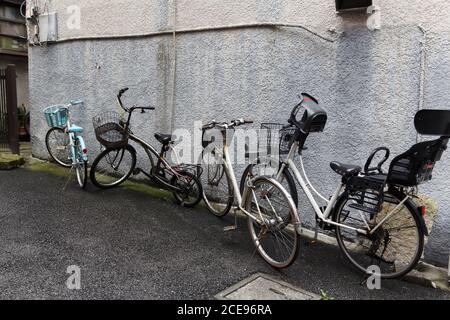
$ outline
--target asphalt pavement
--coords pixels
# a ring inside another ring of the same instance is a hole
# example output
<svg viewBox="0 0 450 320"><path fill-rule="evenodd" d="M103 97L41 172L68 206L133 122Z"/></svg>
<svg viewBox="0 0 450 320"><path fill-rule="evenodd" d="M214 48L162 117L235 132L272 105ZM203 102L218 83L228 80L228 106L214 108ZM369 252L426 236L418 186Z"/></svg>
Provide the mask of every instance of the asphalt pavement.
<svg viewBox="0 0 450 320"><path fill-rule="evenodd" d="M296 286L317 294L322 290L335 299L450 299L450 295L442 291L396 280L382 282L382 290L371 290L360 284L364 278L350 267L335 247L321 244L311 246L303 239L300 255L295 264L287 270L277 271L268 266L255 252L244 221L240 221L240 228L236 231L223 233L223 228L235 222L232 216L219 220L202 207L191 209L182 208L174 204L171 198L154 198L145 193L123 188L101 191L90 185L87 191L81 190L72 182L63 190L67 178L47 173L19 169L14 171L0 171L0 299L213 299L217 293L256 273L265 273ZM68 278L67 267L77 265L81 273L81 290L69 290L66 284Z"/></svg>

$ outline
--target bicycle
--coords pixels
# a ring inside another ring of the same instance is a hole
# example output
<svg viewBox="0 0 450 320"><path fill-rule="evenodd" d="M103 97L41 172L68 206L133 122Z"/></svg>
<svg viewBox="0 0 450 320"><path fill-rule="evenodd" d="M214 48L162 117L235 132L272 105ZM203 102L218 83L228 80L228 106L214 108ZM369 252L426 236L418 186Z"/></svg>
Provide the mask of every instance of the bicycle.
<svg viewBox="0 0 450 320"><path fill-rule="evenodd" d="M82 134L84 129L71 123L70 107L77 106L83 106L83 101L82 100L72 101L67 105L58 105L49 107L43 110L47 124L52 128L47 132L45 140L47 149L52 159L58 164L64 167L75 169L78 183L81 188L85 189L87 182L88 161L87 150Z"/></svg>
<svg viewBox="0 0 450 320"><path fill-rule="evenodd" d="M223 216L229 212L235 200L237 201L239 210L248 218L248 226L252 241L262 258L273 267L281 269L290 266L298 256L299 246L299 229L300 223L293 200L288 192L273 178L258 176L248 180L242 193L239 188L231 160L229 150L235 128L244 125L254 122L240 119L227 123L212 122L202 127L203 135L202 173L203 197L209 211L216 216ZM217 143L206 138L208 131L218 129L218 138ZM237 225L231 228L225 228L225 231L237 229ZM221 141L223 146L217 146Z"/></svg>
<svg viewBox="0 0 450 320"><path fill-rule="evenodd" d="M117 96L117 101L121 109L128 114L128 118L125 122L117 112L107 112L97 116L93 120L96 138L105 148L94 161L91 168L90 177L94 185L102 189L107 189L119 186L132 175L144 174L151 182L172 192L177 204L187 207L194 207L202 200L202 185L196 175L197 170L196 166L184 164L171 165L167 159L167 153L173 149L173 137L169 134L156 133L155 138L163 145L160 152L133 133L130 128L130 124L133 112L139 110L143 113L154 110L154 107L135 107L127 108L123 105L121 97L129 88L123 88ZM150 168L149 172L136 167L137 153L134 147L129 144L129 139L142 147L146 153L150 162Z"/></svg>
<svg viewBox="0 0 450 320"><path fill-rule="evenodd" d="M382 278L391 279L400 277L410 272L418 263L423 253L424 237L429 235L424 219L425 208L417 206L413 201L417 196L417 186L430 180L436 162L440 160L443 153L446 149L450 135L450 111L439 111L423 110L416 114L415 125L418 134L442 136L438 139L417 144L409 150L393 159L387 172L383 172L383 166L390 157L390 150L386 147L381 147L374 150L363 167L333 162L329 166L343 178L330 199L325 198L312 186L305 172L302 157L306 140L310 133L323 131L327 121L327 114L319 105L316 99L306 94L302 94L301 101L293 110L287 126L279 125L277 130L281 153L286 151L285 144L290 145L286 161L281 160L275 170L274 178L278 181L289 180L288 186L291 194L297 194L296 184L292 182L292 173L312 206L316 215L316 237L319 228L328 231L334 231L339 247L348 261L360 271L368 275L375 274L370 268L377 265L379 271L374 272ZM254 178L254 171L264 170L267 163L260 161L255 164L249 165L244 174L243 181ZM304 178L293 160L298 152L300 156L300 163ZM378 166L373 167L372 162L377 155L384 155ZM313 194L317 195L326 203L325 207L320 207ZM299 111L304 111L302 118L298 120Z"/></svg>

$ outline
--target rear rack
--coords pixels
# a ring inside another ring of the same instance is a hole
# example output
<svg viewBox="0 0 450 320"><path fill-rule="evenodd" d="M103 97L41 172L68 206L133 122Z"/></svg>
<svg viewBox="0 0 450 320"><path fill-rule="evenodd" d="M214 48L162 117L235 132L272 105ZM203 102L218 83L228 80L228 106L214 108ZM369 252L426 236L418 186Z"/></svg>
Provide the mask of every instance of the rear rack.
<svg viewBox="0 0 450 320"><path fill-rule="evenodd" d="M369 213L373 215L378 214L382 209L382 205L384 201L384 190L386 183L386 176L355 176L350 178L347 184L347 191L349 192L350 198L356 202L349 204L349 207Z"/></svg>

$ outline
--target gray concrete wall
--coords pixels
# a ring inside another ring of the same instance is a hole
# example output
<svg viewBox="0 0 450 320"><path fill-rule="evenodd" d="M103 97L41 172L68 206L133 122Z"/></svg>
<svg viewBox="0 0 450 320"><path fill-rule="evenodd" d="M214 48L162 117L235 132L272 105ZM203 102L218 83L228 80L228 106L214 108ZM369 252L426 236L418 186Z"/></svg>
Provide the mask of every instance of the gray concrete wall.
<svg viewBox="0 0 450 320"><path fill-rule="evenodd" d="M114 96L120 87L130 86L127 102L157 106L158 111L138 118L136 126L150 140L154 131L169 131L175 128L192 128L195 120L226 119L234 117L252 117L257 123L265 121L285 121L300 92L308 92L319 99L322 106L328 110L330 119L325 133L311 136L305 156L306 168L313 183L327 195L340 179L329 170L329 161L334 160L363 164L372 149L380 145L389 146L394 154L399 154L415 143L417 137L413 125L413 118L419 107L450 109L450 9L446 0L401 2L393 0L374 1L382 10L382 29L373 33L366 28L366 15L359 13L335 14L334 1L280 0L263 1L247 0L188 0L154 1L119 0L115 1L60 0L50 2L50 11L58 11L59 39L141 34L176 28L183 29L270 21L303 25L321 36L336 40L330 43L304 30L291 28L254 28L178 34L175 50L172 35L110 40L74 40L30 49L30 85L33 110L33 153L39 157L47 157L43 141L47 130L41 112L45 106L80 97L86 100L86 108L73 115L87 130L85 135L90 146L97 146L89 119L101 110L116 110ZM434 180L420 190L439 200L440 208L426 251L426 258L430 261L445 264L450 252L450 214L448 153L437 166ZM80 4L82 17L80 30L67 29L67 5ZM311 223L308 209L301 207L302 218ZM427 31L424 35L419 25Z"/></svg>

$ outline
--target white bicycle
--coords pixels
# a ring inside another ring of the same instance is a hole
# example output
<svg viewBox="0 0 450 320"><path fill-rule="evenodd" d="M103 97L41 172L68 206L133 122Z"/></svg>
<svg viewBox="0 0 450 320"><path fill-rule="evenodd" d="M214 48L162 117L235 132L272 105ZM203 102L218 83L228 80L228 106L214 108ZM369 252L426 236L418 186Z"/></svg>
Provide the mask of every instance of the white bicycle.
<svg viewBox="0 0 450 320"><path fill-rule="evenodd" d="M440 158L447 146L450 135L450 111L437 111L423 110L416 115L415 125L418 133L442 136L436 140L419 143L403 154L392 160L388 173L383 172L383 165L389 159L390 151L385 147L377 148L369 158L363 170L360 166L342 164L337 162L331 162L331 169L342 176L342 181L329 199L322 196L312 185L306 174L301 156L305 148L306 139L310 133L323 131L327 121L327 114L319 105L316 99L306 94L302 94L301 101L293 110L287 126L272 124L263 124L262 128L272 127L270 136L278 140L280 150L279 154L287 154L287 160L273 160L265 161L261 158L247 168L243 176L241 188L256 175L265 174L273 177L288 188L298 206L298 199L295 181L297 181L313 208L316 216L316 234L318 228L335 232L338 244L344 255L358 270L367 274L373 274L373 266L379 267L381 278L396 278L405 275L415 267L422 256L425 236L428 232L423 216L426 208L417 206L413 200L417 195L417 185L429 181L435 164ZM382 159L376 167L372 167L372 162L379 152L384 152ZM294 160L297 153L300 153L300 163L303 177ZM314 197L314 192L326 205L321 207ZM298 121L298 114L302 114L302 118Z"/></svg>
<svg viewBox="0 0 450 320"><path fill-rule="evenodd" d="M236 199L239 208L248 218L248 226L252 240L257 250L264 260L275 268L286 268L294 262L298 254L299 246L299 232L300 224L295 205L289 193L273 178L261 176L255 176L248 180L241 193L234 171L229 151L230 144L236 127L253 122L241 119L226 123L211 122L203 127L204 140L201 169L199 167L203 189L203 198L209 211L219 217L227 215ZM217 138L213 141L204 137L209 134ZM226 229L233 230L236 226Z"/></svg>

